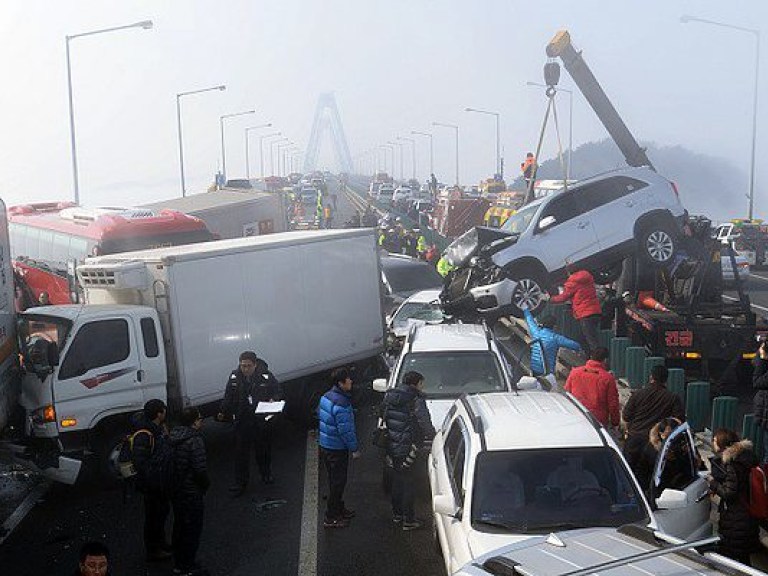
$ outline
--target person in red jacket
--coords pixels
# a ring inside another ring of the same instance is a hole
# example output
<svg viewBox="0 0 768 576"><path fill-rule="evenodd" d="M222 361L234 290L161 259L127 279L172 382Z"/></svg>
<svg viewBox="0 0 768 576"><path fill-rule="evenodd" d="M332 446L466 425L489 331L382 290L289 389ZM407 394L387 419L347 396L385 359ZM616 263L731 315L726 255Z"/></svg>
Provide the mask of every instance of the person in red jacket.
<svg viewBox="0 0 768 576"><path fill-rule="evenodd" d="M556 303L572 302L572 314L579 323L583 337L585 351L589 357L591 351L599 347L599 329L602 311L597 295L593 276L588 270L573 270L567 266L569 275L564 285L562 293L551 297L551 302Z"/></svg>
<svg viewBox="0 0 768 576"><path fill-rule="evenodd" d="M565 385L565 390L570 393L583 404L602 425L609 429L620 426L620 407L617 386L615 378L607 369L608 350L603 347L597 347L592 352L586 365L574 368L570 372Z"/></svg>

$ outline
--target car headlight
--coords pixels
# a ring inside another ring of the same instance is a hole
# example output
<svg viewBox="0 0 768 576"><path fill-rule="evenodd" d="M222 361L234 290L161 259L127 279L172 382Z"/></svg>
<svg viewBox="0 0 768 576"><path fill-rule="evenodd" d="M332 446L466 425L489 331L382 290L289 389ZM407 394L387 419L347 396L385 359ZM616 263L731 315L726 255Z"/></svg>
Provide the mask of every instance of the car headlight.
<svg viewBox="0 0 768 576"><path fill-rule="evenodd" d="M477 249L479 244L477 228L474 228L458 238L446 248L444 256L445 260L452 266L457 267L462 266L474 253Z"/></svg>

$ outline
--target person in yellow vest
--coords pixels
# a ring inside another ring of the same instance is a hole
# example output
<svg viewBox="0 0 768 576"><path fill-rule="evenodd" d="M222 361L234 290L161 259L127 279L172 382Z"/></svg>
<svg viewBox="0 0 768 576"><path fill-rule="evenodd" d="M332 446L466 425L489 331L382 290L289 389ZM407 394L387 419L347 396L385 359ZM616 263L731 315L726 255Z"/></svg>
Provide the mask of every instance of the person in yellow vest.
<svg viewBox="0 0 768 576"><path fill-rule="evenodd" d="M332 214L331 207L326 205L323 209L323 213L325 225L325 228L332 228Z"/></svg>
<svg viewBox="0 0 768 576"><path fill-rule="evenodd" d="M419 229L414 229L414 232L417 236L416 251L420 259L425 259L426 253L428 248L426 240L424 236Z"/></svg>
<svg viewBox="0 0 768 576"><path fill-rule="evenodd" d="M438 262L436 267L437 271L442 277L446 277L450 271L454 269L455 267L448 263L445 257L441 257Z"/></svg>

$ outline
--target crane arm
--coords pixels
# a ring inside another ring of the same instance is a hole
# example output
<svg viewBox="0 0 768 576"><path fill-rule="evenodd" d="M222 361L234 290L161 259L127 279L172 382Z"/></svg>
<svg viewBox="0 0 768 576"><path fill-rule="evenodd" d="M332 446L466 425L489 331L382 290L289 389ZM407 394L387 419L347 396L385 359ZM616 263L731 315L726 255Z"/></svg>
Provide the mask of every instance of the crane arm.
<svg viewBox="0 0 768 576"><path fill-rule="evenodd" d="M628 165L635 167L646 166L655 170L644 149L638 143L623 121L579 52L572 45L570 35L567 30L560 30L546 47L546 54L551 58L560 58L566 69L621 151L625 158Z"/></svg>

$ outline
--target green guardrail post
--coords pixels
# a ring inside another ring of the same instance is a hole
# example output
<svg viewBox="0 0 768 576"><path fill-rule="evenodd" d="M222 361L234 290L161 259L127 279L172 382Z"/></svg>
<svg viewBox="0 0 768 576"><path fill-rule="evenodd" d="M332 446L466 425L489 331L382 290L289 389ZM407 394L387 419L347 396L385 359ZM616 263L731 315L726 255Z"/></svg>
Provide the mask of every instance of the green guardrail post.
<svg viewBox="0 0 768 576"><path fill-rule="evenodd" d="M643 384L647 383L649 380L651 372L654 366L661 365L665 365L665 360L663 357L653 356L645 358L643 366Z"/></svg>
<svg viewBox="0 0 768 576"><path fill-rule="evenodd" d="M754 414L745 414L743 418L742 429L742 438L750 440L753 444L753 449L758 458L762 459L764 436L763 430L757 424Z"/></svg>
<svg viewBox="0 0 768 576"><path fill-rule="evenodd" d="M718 396L712 402L711 428L713 431L719 428L727 428L732 430L736 430L738 399L732 396Z"/></svg>
<svg viewBox="0 0 768 576"><path fill-rule="evenodd" d="M599 332L599 338L600 346L606 348L610 353L610 343L614 335L612 329L601 329Z"/></svg>
<svg viewBox="0 0 768 576"><path fill-rule="evenodd" d="M682 406L685 406L686 399L685 382L685 371L681 368L670 368L668 377L667 388L670 391L676 394L680 397Z"/></svg>
<svg viewBox="0 0 768 576"><path fill-rule="evenodd" d="M647 353L645 347L637 347L629 346L625 352L625 361L626 377L631 388L640 388L646 383L643 381L644 367L644 363Z"/></svg>
<svg viewBox="0 0 768 576"><path fill-rule="evenodd" d="M687 388L685 409L687 421L694 432L698 432L703 431L707 424L707 419L710 413L710 382L698 381L689 384Z"/></svg>
<svg viewBox="0 0 768 576"><path fill-rule="evenodd" d="M609 352L610 369L611 369L617 378L624 378L626 375L626 351L632 341L627 337L616 337L611 340Z"/></svg>

